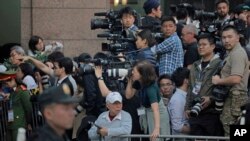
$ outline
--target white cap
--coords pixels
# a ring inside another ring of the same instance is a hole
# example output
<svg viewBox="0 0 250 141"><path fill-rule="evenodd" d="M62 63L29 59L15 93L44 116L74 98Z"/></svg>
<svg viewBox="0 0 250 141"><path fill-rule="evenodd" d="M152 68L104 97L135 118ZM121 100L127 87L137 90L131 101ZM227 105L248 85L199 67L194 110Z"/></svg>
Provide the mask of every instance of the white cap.
<svg viewBox="0 0 250 141"><path fill-rule="evenodd" d="M108 94L106 98L106 103L111 103L112 104L117 101L121 103L122 103L122 98L120 94L121 93L116 92L112 92Z"/></svg>
<svg viewBox="0 0 250 141"><path fill-rule="evenodd" d="M3 65L1 64L0 67L0 72L4 72L8 69Z"/></svg>

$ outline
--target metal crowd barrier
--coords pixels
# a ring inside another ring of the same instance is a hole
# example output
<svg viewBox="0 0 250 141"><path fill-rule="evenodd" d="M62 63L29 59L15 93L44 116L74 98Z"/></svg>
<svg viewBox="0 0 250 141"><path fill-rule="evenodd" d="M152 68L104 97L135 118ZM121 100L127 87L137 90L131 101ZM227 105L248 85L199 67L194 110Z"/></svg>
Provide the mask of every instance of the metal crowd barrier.
<svg viewBox="0 0 250 141"><path fill-rule="evenodd" d="M199 136L183 135L161 135L157 138L161 141L169 141L167 140L172 141L230 141L230 138L229 137L213 136ZM149 139L150 137L150 135L143 135L135 134L137 135L133 134L135 135L124 135L120 137L122 139L127 138L129 141L137 139L135 140L139 141L144 141L142 140L146 138Z"/></svg>
<svg viewBox="0 0 250 141"><path fill-rule="evenodd" d="M0 141L6 141L7 139L7 126L8 116L7 118L8 110L8 101L0 101ZM40 109L38 103L33 102L32 105L32 119L31 123L32 129L36 129L38 127L42 126L44 124L44 120L39 110ZM28 135L32 132L27 132L27 136L30 136Z"/></svg>
<svg viewBox="0 0 250 141"><path fill-rule="evenodd" d="M202 136L178 135L161 135L158 137L160 140L161 141L168 141L166 140L175 141L191 141L195 140L210 141L228 141L231 139L228 137L208 136ZM7 133L7 124L8 118L7 120L8 105L8 101L0 101L0 141L6 141L7 139L6 135ZM32 103L33 108L32 117L32 128L34 129L44 124L44 120L42 117L40 112L39 111L39 107L38 103ZM124 135L120 137L121 139L126 138L130 141L133 140L139 141L143 141L143 139L149 139L150 137L150 135L146 135L135 134L131 135Z"/></svg>
<svg viewBox="0 0 250 141"><path fill-rule="evenodd" d="M7 132L7 115L8 109L7 111L8 107L7 109L8 104L7 106L8 103L3 101L0 101L0 141L4 141L7 140L6 134Z"/></svg>

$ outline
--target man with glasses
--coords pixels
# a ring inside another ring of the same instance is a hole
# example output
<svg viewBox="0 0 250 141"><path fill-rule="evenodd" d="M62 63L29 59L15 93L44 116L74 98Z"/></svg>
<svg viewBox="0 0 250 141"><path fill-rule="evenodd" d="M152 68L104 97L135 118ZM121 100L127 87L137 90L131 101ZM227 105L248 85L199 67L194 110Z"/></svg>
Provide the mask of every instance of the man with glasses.
<svg viewBox="0 0 250 141"><path fill-rule="evenodd" d="M189 69L190 69L193 63L194 62L198 60L199 60L200 57L198 53L197 46L197 42L196 35L198 35L198 31L194 24L189 24L184 26L181 33L181 37L183 45L185 51L184 58L184 63L183 65Z"/></svg>
<svg viewBox="0 0 250 141"><path fill-rule="evenodd" d="M215 105L214 98L212 94L212 90L213 86L211 78L215 73L220 65L221 61L218 55L214 53L215 45L215 38L211 35L206 33L199 36L198 43L198 51L201 59L193 63L192 68L191 66L190 73L189 90L187 95L185 108L186 112L186 115L189 119L190 129L191 127L190 133L191 135L212 136L223 136L223 131L222 126L219 117L219 113L214 109ZM197 103L201 106L199 110L196 115L192 116L191 110ZM199 102L198 99L202 99Z"/></svg>
<svg viewBox="0 0 250 141"><path fill-rule="evenodd" d="M163 74L165 75L161 75L158 80L158 85L160 89L161 94L163 99L164 105L167 106L168 102L175 90L175 87L171 79L171 76L167 74Z"/></svg>

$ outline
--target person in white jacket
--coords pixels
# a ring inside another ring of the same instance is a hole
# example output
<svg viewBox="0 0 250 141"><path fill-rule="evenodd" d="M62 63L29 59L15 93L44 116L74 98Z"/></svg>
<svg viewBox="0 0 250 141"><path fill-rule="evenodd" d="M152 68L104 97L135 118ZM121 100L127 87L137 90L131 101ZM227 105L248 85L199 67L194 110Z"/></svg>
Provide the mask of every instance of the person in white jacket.
<svg viewBox="0 0 250 141"><path fill-rule="evenodd" d="M108 111L102 113L95 122L91 128L88 132L89 137L92 141L102 139L100 140L113 141L128 141L128 139L126 138L119 138L119 136L124 135L128 135L131 133L132 127L132 120L130 114L122 110L122 98L119 92L111 92L107 95L106 100L106 105L108 109Z"/></svg>

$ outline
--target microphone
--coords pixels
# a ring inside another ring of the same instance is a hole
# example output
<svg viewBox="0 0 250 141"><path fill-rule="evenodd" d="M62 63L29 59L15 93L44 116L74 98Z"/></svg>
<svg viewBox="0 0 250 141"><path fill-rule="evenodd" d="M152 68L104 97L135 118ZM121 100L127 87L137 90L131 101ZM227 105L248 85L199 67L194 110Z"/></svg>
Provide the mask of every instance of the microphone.
<svg viewBox="0 0 250 141"><path fill-rule="evenodd" d="M110 34L108 33L105 33L101 34L97 34L97 37L102 38L106 38L110 37Z"/></svg>
<svg viewBox="0 0 250 141"><path fill-rule="evenodd" d="M94 16L106 16L108 14L105 12L97 12L99 13L94 13Z"/></svg>

